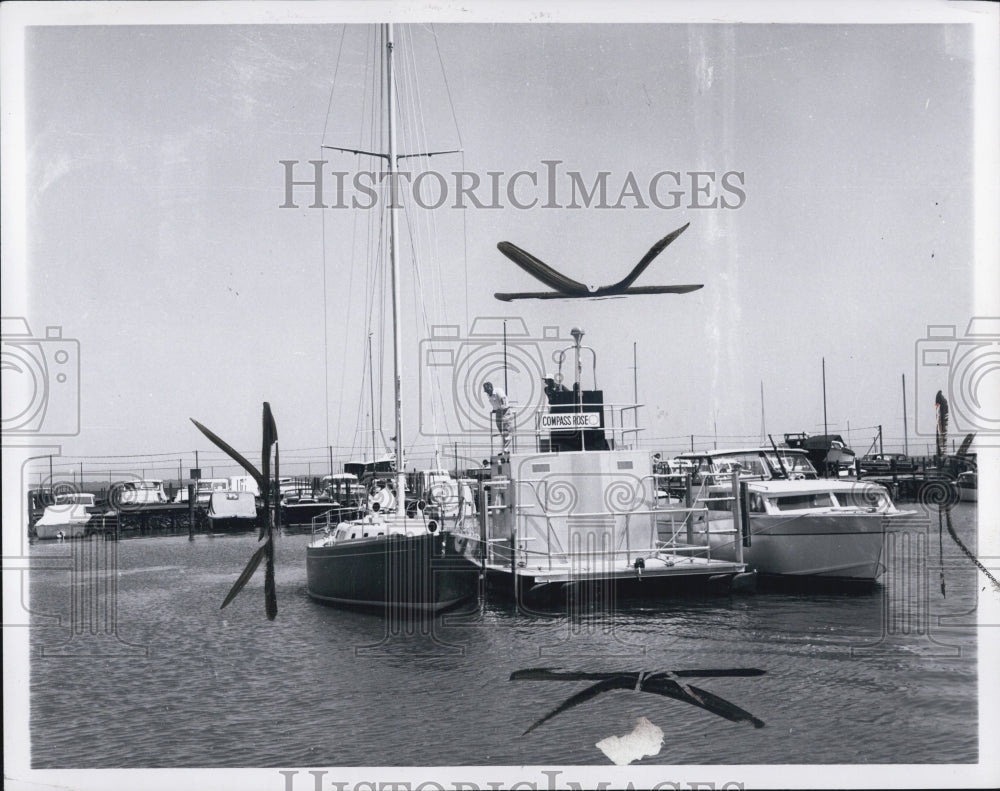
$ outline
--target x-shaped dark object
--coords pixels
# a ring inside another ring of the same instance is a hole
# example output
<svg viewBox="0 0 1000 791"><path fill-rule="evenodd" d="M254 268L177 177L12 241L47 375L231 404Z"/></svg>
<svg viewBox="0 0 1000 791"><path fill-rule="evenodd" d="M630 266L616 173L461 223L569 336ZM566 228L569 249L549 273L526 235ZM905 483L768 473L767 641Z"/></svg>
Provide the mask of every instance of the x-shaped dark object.
<svg viewBox="0 0 1000 791"><path fill-rule="evenodd" d="M682 678L699 677L750 677L763 675L766 671L753 668L687 670L652 672L586 672L558 671L545 668L534 668L516 671L510 675L510 680L554 680L569 681L592 680L597 682L572 696L559 706L531 725L522 735L525 735L555 716L575 706L586 702L605 692L613 690L631 690L649 692L677 699L691 704L734 722L749 722L756 728L764 727L765 723L746 711L712 693L681 681Z"/></svg>
<svg viewBox="0 0 1000 791"><path fill-rule="evenodd" d="M498 300L509 301L520 299L543 299L598 298L630 295L672 293L684 294L702 288L702 284L633 287L632 283L638 278L654 259L688 227L689 223L672 232L654 244L627 276L616 283L602 286L588 285L577 281L556 270L528 252L507 241L501 242L496 246L504 255L524 270L553 290L545 292L499 292L494 295Z"/></svg>

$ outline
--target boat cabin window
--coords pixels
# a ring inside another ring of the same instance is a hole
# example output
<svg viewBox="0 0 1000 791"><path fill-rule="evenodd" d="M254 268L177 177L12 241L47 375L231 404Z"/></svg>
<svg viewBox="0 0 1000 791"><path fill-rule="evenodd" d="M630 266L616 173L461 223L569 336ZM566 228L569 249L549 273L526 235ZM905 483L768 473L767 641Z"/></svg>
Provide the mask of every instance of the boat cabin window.
<svg viewBox="0 0 1000 791"><path fill-rule="evenodd" d="M765 513L766 511L763 497L757 493L751 493L749 500L749 509L750 513Z"/></svg>
<svg viewBox="0 0 1000 791"><path fill-rule="evenodd" d="M855 491L843 492L838 491L835 496L841 506L851 506L865 508L883 509L887 507L887 500L885 494L873 489L859 489Z"/></svg>
<svg viewBox="0 0 1000 791"><path fill-rule="evenodd" d="M711 464L711 471L714 476L714 483L719 484L730 478L734 470L738 469L741 477L751 477L766 478L770 477L759 454L755 453L728 455L714 460Z"/></svg>
<svg viewBox="0 0 1000 791"><path fill-rule="evenodd" d="M799 454L782 454L781 458L786 470L790 474L801 474L806 477L811 478L817 477L817 472L807 457Z"/></svg>
<svg viewBox="0 0 1000 791"><path fill-rule="evenodd" d="M779 511L801 510L814 508L835 507L837 504L830 493L826 492L819 492L810 494L781 496L773 498L771 502Z"/></svg>

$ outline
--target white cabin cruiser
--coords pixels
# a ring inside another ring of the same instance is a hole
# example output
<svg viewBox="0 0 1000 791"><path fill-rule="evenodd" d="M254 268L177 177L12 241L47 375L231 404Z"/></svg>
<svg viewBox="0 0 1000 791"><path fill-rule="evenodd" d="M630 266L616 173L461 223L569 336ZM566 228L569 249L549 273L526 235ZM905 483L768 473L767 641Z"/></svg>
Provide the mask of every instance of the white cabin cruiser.
<svg viewBox="0 0 1000 791"><path fill-rule="evenodd" d="M92 522L98 511L93 494L77 492L57 495L54 504L45 508L43 515L34 525L36 537L42 540L85 537L91 532Z"/></svg>
<svg viewBox="0 0 1000 791"><path fill-rule="evenodd" d="M739 542L747 565L762 574L873 582L884 569L881 559L885 534L894 519L911 513L897 510L883 485L862 481L817 478L804 467L787 465L788 456L799 466L799 453L783 448L775 450L707 451L700 455L699 474L692 497L708 507L708 517L682 525L661 523L661 531L666 528L693 545L706 546L712 557L735 557ZM741 499L742 536L734 537L731 530L733 504L737 497ZM741 474L738 488L719 479L729 475L735 467ZM784 468L773 463L780 455ZM683 454L689 459L700 454Z"/></svg>

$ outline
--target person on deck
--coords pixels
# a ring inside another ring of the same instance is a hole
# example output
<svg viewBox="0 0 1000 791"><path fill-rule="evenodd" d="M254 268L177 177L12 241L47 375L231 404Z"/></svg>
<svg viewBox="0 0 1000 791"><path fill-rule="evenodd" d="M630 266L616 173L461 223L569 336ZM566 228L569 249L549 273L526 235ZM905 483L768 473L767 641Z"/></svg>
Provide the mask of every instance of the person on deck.
<svg viewBox="0 0 1000 791"><path fill-rule="evenodd" d="M510 452L511 432L511 412L506 394L501 388L496 388L488 381L484 383L483 388L487 395L491 406L491 411L495 416L496 425L501 436L503 445L502 452L506 454Z"/></svg>
<svg viewBox="0 0 1000 791"><path fill-rule="evenodd" d="M564 392L569 392L569 389L561 383L557 383L554 377L550 374L547 374L542 378L545 384L544 392L549 403L551 404L555 393Z"/></svg>

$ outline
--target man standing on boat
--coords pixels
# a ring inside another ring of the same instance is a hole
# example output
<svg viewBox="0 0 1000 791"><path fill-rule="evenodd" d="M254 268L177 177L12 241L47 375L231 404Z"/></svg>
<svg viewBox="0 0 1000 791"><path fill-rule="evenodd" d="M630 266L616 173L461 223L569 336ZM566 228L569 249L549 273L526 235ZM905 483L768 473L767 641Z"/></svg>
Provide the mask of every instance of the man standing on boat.
<svg viewBox="0 0 1000 791"><path fill-rule="evenodd" d="M547 374L543 377L544 387L544 393L549 403L551 404L556 393L569 392L569 389L564 385L561 382L557 383L556 378L551 374Z"/></svg>
<svg viewBox="0 0 1000 791"><path fill-rule="evenodd" d="M488 381L484 383L483 388L489 399L496 422L497 428L501 436L503 444L503 453L509 453L511 436L511 414L506 393L501 388L496 388Z"/></svg>

